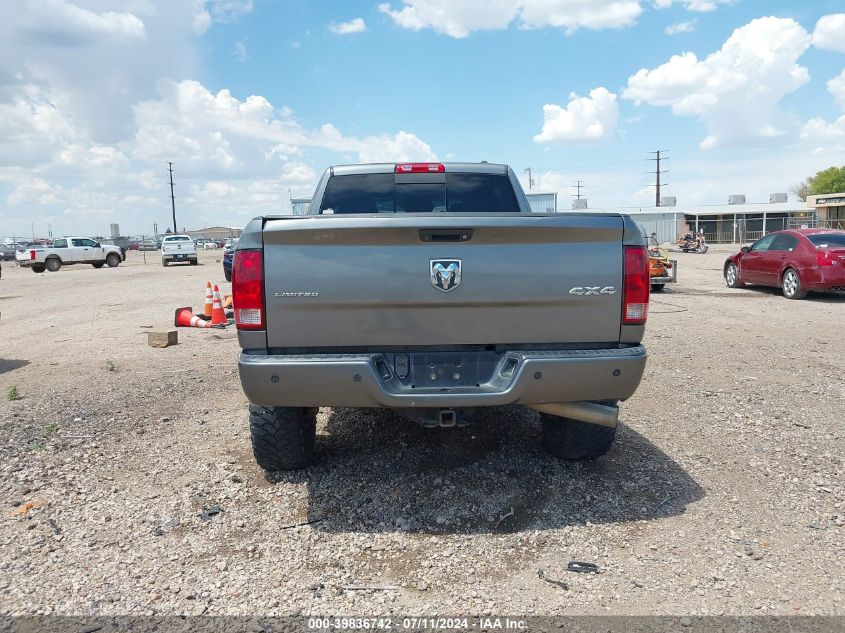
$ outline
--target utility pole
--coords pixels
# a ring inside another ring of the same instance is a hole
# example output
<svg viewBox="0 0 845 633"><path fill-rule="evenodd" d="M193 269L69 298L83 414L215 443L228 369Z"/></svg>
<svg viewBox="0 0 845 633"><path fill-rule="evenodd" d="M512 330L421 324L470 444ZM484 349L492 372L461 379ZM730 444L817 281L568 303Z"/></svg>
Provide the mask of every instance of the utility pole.
<svg viewBox="0 0 845 633"><path fill-rule="evenodd" d="M572 195L577 199L581 199L581 189L584 188L583 181L577 180L578 181L574 181L572 186L576 188L576 194Z"/></svg>
<svg viewBox="0 0 845 633"><path fill-rule="evenodd" d="M169 182L171 191L172 214L173 226L173 230L174 234L177 233L176 223L175 202L174 190L172 162L168 162L170 178Z"/></svg>
<svg viewBox="0 0 845 633"><path fill-rule="evenodd" d="M527 173L528 174L528 178L529 190L533 189L535 182L533 178L533 172L531 167L529 167L525 169L523 173Z"/></svg>
<svg viewBox="0 0 845 633"><path fill-rule="evenodd" d="M654 173L656 178L655 185L656 189L655 194L655 207L661 207L661 186L669 185L666 183L661 183L661 174L668 173L669 170L661 170L660 168L661 154L666 154L669 150L657 150L649 153L653 153L657 156L651 160L656 161L656 167Z"/></svg>

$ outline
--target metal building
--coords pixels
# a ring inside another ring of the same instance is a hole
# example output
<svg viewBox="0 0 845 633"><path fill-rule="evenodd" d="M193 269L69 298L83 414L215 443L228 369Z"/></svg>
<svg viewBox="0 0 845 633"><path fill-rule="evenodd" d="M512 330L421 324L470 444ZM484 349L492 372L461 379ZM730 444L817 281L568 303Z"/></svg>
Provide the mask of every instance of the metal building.
<svg viewBox="0 0 845 633"><path fill-rule="evenodd" d="M291 198L291 206L293 215L306 215L309 213L311 201L311 198Z"/></svg>
<svg viewBox="0 0 845 633"><path fill-rule="evenodd" d="M525 192L532 212L537 213L557 213L557 193L537 192Z"/></svg>
<svg viewBox="0 0 845 633"><path fill-rule="evenodd" d="M745 243L754 241L768 233L779 230L817 225L816 214L801 202L782 201L763 203L741 203L745 195L731 195L727 204L705 205L686 205L655 207L620 207L589 210L598 213L627 213L642 227L645 236L656 233L659 242L672 242L685 233L696 233L699 229L704 231L707 241L713 243ZM769 200L782 200L783 195L773 194Z"/></svg>

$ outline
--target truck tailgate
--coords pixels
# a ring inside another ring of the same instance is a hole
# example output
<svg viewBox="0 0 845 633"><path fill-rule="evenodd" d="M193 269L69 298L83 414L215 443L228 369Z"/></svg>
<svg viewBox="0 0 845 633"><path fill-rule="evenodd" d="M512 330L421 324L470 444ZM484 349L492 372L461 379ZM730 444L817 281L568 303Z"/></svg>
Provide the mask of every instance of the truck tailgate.
<svg viewBox="0 0 845 633"><path fill-rule="evenodd" d="M585 217L514 215L382 215L366 216L322 216L268 219L263 230L267 346L288 349L531 344L609 343L619 341L623 274L623 218L612 214Z"/></svg>

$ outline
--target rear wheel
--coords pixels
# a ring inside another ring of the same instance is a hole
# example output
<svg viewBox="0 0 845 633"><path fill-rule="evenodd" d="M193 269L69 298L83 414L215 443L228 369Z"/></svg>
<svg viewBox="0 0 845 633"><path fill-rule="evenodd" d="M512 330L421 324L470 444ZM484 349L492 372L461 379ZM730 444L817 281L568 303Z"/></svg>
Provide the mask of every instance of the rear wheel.
<svg viewBox="0 0 845 633"><path fill-rule="evenodd" d="M198 265L198 260L196 259L191 259L189 264L193 266Z"/></svg>
<svg viewBox="0 0 845 633"><path fill-rule="evenodd" d="M224 276L227 282L231 282L232 277L231 272L232 271L224 271Z"/></svg>
<svg viewBox="0 0 845 633"><path fill-rule="evenodd" d="M110 253L106 258L105 262L108 267L113 268L119 265L121 260L120 256L115 253Z"/></svg>
<svg viewBox="0 0 845 633"><path fill-rule="evenodd" d="M726 285L731 288L736 288L740 285L739 278L739 274L737 266L733 263L730 263L726 266L724 274Z"/></svg>
<svg viewBox="0 0 845 633"><path fill-rule="evenodd" d="M654 292L661 292L664 290L665 286L664 284L651 284L651 291Z"/></svg>
<svg viewBox="0 0 845 633"><path fill-rule="evenodd" d="M783 273L781 285L783 294L787 299L804 299L807 295L807 291L803 290L798 274L794 269L790 268Z"/></svg>
<svg viewBox="0 0 845 633"><path fill-rule="evenodd" d="M607 453L615 440L616 428L581 422L544 413L540 413L544 445L551 454L557 457L569 460L587 460L599 457Z"/></svg>
<svg viewBox="0 0 845 633"><path fill-rule="evenodd" d="M285 407L263 407L252 404L249 408L250 433L253 452L257 463L263 469L269 471L294 470L304 469L313 463L316 434L316 411L312 409Z"/></svg>
<svg viewBox="0 0 845 633"><path fill-rule="evenodd" d="M45 261L45 266L47 271L54 272L58 271L61 267L61 261L56 258L50 258Z"/></svg>
<svg viewBox="0 0 845 633"><path fill-rule="evenodd" d="M31 266L31 268L34 273L43 273L45 270L45 266L42 264L35 264Z"/></svg>
<svg viewBox="0 0 845 633"><path fill-rule="evenodd" d="M168 265L168 261L163 259L162 261L162 265L163 267L167 267Z"/></svg>

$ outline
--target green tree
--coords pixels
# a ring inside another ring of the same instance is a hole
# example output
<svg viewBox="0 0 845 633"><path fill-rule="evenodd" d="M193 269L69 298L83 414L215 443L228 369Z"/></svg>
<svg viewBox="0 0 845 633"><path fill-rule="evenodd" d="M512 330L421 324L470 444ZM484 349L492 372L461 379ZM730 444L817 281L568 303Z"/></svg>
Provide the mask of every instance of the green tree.
<svg viewBox="0 0 845 633"><path fill-rule="evenodd" d="M833 166L827 169L820 171L815 175L796 185L792 188L792 192L804 201L808 195L818 195L845 192L845 165L839 167Z"/></svg>
<svg viewBox="0 0 845 633"><path fill-rule="evenodd" d="M845 191L845 165L838 167L834 166L819 172L812 178L810 183L811 195L838 193Z"/></svg>

